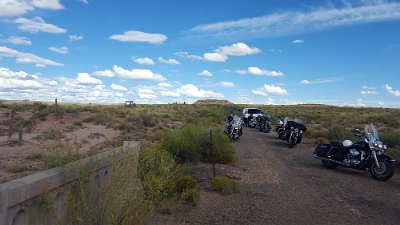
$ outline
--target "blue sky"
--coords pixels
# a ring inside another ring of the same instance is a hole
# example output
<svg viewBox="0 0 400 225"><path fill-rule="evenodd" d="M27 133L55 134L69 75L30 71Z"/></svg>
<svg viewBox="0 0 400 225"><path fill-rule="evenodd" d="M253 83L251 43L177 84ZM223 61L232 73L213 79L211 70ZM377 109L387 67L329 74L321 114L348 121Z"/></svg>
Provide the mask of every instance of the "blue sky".
<svg viewBox="0 0 400 225"><path fill-rule="evenodd" d="M237 0L233 1L213 0L145 0L141 1L99 0L0 0L0 99L23 99L51 101L55 98L65 102L119 103L129 99L139 103L152 103L193 102L198 99L221 98L237 103L279 104L318 103L336 105L387 107L400 107L400 1L391 0L319 1Z"/></svg>

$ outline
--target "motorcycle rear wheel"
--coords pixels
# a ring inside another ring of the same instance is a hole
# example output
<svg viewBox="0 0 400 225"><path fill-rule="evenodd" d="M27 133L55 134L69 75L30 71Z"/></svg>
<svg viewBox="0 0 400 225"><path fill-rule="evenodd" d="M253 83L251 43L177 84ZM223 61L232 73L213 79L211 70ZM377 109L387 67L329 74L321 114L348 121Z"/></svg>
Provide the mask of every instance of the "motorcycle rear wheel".
<svg viewBox="0 0 400 225"><path fill-rule="evenodd" d="M339 165L337 164L334 162L333 162L326 160L322 160L322 164L327 168L330 169L334 169Z"/></svg>
<svg viewBox="0 0 400 225"><path fill-rule="evenodd" d="M393 176L394 172L394 166L392 162L380 161L379 160L379 164L380 168L377 167L375 163L373 163L370 169L370 172L373 178L380 181L386 181L390 179Z"/></svg>

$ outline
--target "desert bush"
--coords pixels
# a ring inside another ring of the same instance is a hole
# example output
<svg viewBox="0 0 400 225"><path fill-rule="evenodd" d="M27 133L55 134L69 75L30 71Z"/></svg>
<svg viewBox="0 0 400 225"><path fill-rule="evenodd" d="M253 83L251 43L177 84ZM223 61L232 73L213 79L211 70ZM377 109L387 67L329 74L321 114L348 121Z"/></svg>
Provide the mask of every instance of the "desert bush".
<svg viewBox="0 0 400 225"><path fill-rule="evenodd" d="M216 176L212 178L211 183L213 190L220 192L225 195L239 192L239 181L237 180L226 177L220 176Z"/></svg>
<svg viewBox="0 0 400 225"><path fill-rule="evenodd" d="M162 132L160 140L162 148L166 149L171 155L173 155L177 163L197 162L200 161L212 162L214 156L212 154L211 145L210 130L203 124L197 122L183 125L179 130ZM234 147L225 134L219 129L214 129L212 132L212 145L215 151L215 158L216 162L221 163L232 164L237 161L237 157L234 151Z"/></svg>
<svg viewBox="0 0 400 225"><path fill-rule="evenodd" d="M97 125L101 125L112 126L112 125L114 122L113 117L112 119L111 114L105 111L100 111L96 113L96 114L89 117L83 120L83 122L89 123L93 123Z"/></svg>
<svg viewBox="0 0 400 225"><path fill-rule="evenodd" d="M323 137L319 137L315 139L315 143L318 144L331 143L329 142L331 141L326 138Z"/></svg>
<svg viewBox="0 0 400 225"><path fill-rule="evenodd" d="M55 129L51 129L49 130L44 132L40 135L37 137L43 140L59 140L64 137L64 136L60 130Z"/></svg>
<svg viewBox="0 0 400 225"><path fill-rule="evenodd" d="M198 189L192 188L190 189L185 189L182 194L181 196L181 200L183 201L192 203L196 207L200 199L200 193Z"/></svg>
<svg viewBox="0 0 400 225"><path fill-rule="evenodd" d="M111 172L110 180L104 185L99 186L95 182L90 174L91 169L90 165L80 168L80 176L75 182L70 184L70 191L60 192L65 196L66 200L65 204L68 208L69 214L69 219L72 224L82 225L93 224L113 225L118 224L124 225L137 224L146 224L147 217L152 214L153 208L151 202L147 201L143 191L140 187L140 182L136 175L136 168L137 162L134 156L128 156L123 160L112 159Z"/></svg>
<svg viewBox="0 0 400 225"><path fill-rule="evenodd" d="M185 190L192 189L196 187L198 182L197 181L197 180L190 176L183 176L185 177L178 178L175 182L175 191L179 193L181 193L185 191Z"/></svg>
<svg viewBox="0 0 400 225"><path fill-rule="evenodd" d="M152 146L147 148L143 149L139 155L138 168L138 175L142 183L142 185L146 195L146 199L150 200L151 202L158 203L167 197L171 195L171 188L169 188L174 177L173 171L175 164L174 160L169 153L165 150L156 146Z"/></svg>
<svg viewBox="0 0 400 225"><path fill-rule="evenodd" d="M8 173L20 173L28 169L27 168L25 165L15 164L10 164L5 166L5 171Z"/></svg>
<svg viewBox="0 0 400 225"><path fill-rule="evenodd" d="M43 168L48 169L66 164L80 159L84 157L84 155L79 153L77 149L76 149L72 146L65 143L59 142L55 142L46 147L48 151L47 153L43 155L43 159L44 163Z"/></svg>
<svg viewBox="0 0 400 225"><path fill-rule="evenodd" d="M328 127L328 139L333 140L340 141L346 138L347 134L347 132L344 126L338 123L335 123Z"/></svg>
<svg viewBox="0 0 400 225"><path fill-rule="evenodd" d="M382 132L381 134L380 132L380 137L383 143L384 143L389 147L396 147L400 146L400 132Z"/></svg>

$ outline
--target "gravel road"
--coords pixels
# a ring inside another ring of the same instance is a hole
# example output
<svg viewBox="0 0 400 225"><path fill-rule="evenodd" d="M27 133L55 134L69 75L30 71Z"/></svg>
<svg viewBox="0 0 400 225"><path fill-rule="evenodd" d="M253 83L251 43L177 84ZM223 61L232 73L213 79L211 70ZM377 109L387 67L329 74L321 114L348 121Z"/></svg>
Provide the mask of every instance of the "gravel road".
<svg viewBox="0 0 400 225"><path fill-rule="evenodd" d="M266 134L250 128L245 128L239 143L235 143L236 149L241 161L235 166L217 165L217 175L226 175L240 179L240 193L224 196L210 190L211 166L207 164L198 164L194 166L194 176L204 181L200 182L201 198L199 204L195 207L184 205L180 207L170 216L160 215L155 218L159 224L228 224L237 225L258 224L262 225L271 224L341 224L400 224L400 172L397 168L394 176L387 183L374 180L369 173L345 168L338 168L334 170L329 170L323 167L320 160L314 159L312 155L315 145L304 143L299 144L292 149L288 148L285 142L277 138L276 131Z"/></svg>

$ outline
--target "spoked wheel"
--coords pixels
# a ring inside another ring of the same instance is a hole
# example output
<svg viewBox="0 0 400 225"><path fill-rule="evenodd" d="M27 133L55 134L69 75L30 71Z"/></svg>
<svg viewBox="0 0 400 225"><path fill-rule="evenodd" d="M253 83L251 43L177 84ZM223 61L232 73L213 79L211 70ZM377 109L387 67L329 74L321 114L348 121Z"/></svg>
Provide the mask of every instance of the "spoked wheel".
<svg viewBox="0 0 400 225"><path fill-rule="evenodd" d="M373 178L380 181L385 181L389 179L393 176L394 172L394 166L392 162L385 162L379 161L379 167L377 167L375 163L373 163L370 169L370 172Z"/></svg>
<svg viewBox="0 0 400 225"><path fill-rule="evenodd" d="M326 168L331 169L335 169L338 165L334 162L333 162L326 160L322 160L322 163Z"/></svg>

